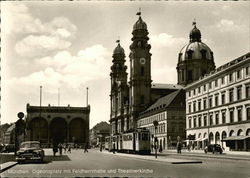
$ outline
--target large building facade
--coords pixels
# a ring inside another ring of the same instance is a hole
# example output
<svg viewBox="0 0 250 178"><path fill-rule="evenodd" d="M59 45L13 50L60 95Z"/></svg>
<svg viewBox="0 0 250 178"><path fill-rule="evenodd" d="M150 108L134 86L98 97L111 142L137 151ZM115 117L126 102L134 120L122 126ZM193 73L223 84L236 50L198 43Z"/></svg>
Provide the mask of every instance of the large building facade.
<svg viewBox="0 0 250 178"><path fill-rule="evenodd" d="M26 140L33 140L40 141L44 145L50 146L54 143L70 143L85 144L89 142L89 120L90 106L86 107L72 107L69 105L65 107L53 106L31 106L27 103L27 116L26 120L27 126L27 131Z"/></svg>
<svg viewBox="0 0 250 178"><path fill-rule="evenodd" d="M150 131L151 135L151 143L156 135L157 139L158 137L159 147L163 149L167 149L176 146L177 142L177 138L182 139L180 140L185 140L186 136L185 131L186 126L185 119L185 90L180 89L159 99L153 104L139 115L138 127L142 128L146 128ZM156 128L152 122L157 120L159 125Z"/></svg>
<svg viewBox="0 0 250 178"><path fill-rule="evenodd" d="M250 150L250 53L249 53L219 67L199 80L185 87L186 93L186 119L187 135L192 135L193 140L191 141L197 149L203 149L208 143L216 143L222 145L227 150L238 150L243 151Z"/></svg>
<svg viewBox="0 0 250 178"><path fill-rule="evenodd" d="M130 61L130 72L129 81L127 78L127 67L125 64L125 51L121 46L119 41L113 52L113 57L110 76L111 78L111 86L110 99L111 107L110 122L112 126L112 135L122 134L122 133L133 130L140 127L145 127L149 129L148 125L142 125L144 117L155 118L150 120L149 126L157 117L150 117L157 113L149 111L147 110L152 107L161 98L171 94L183 88L183 86L174 84L166 84L152 83L151 74L151 54L150 52L151 46L148 42L148 35L147 24L142 20L141 13L138 13L139 17L133 26L132 35L132 42L130 46L130 52L129 57ZM182 122L176 119L176 124L180 122L185 125L185 109L178 112L172 112L178 118L182 118ZM168 143L166 134L163 134L160 140L164 148ZM158 115L166 115L166 109L163 111L157 110L157 112L164 112ZM161 129L163 123L160 127L161 132L167 133L167 129ZM185 132L183 128L182 134L178 133L177 135L180 135L184 138ZM170 121L168 123L166 127L170 128L171 126ZM182 101L185 101L185 95L182 95ZM168 120L169 120L170 106L168 109ZM185 108L183 104L182 108ZM179 117L180 114L183 117Z"/></svg>

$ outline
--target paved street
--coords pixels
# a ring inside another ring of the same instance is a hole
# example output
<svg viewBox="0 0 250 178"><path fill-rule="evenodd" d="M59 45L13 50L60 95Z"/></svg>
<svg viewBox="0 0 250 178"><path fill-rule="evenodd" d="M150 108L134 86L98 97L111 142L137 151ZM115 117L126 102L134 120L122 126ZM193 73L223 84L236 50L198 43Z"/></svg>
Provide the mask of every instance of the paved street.
<svg viewBox="0 0 250 178"><path fill-rule="evenodd" d="M105 151L101 152L93 149L87 153L83 153L83 150L74 150L66 155L53 157L51 150L46 150L46 155L45 162L41 164L39 163L34 164L34 163L19 164L3 172L1 176L4 177L50 177L87 176L132 176L155 177L159 177L197 178L222 178L220 177L234 178L238 177L243 178L249 178L250 174L249 169L250 161L242 160L233 160L220 158L218 159L212 159L208 157L199 157L199 160L202 160L202 163L172 164L172 161L184 160L197 160L197 157L187 156L182 155L180 156L169 154L160 155L156 161L153 155L152 156L130 155L117 153L115 154Z"/></svg>

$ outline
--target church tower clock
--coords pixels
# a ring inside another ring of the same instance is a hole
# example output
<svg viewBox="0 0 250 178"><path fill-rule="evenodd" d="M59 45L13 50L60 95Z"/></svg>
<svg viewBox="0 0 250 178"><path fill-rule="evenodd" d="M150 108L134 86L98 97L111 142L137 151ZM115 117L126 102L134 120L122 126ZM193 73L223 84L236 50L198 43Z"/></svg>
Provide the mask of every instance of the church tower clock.
<svg viewBox="0 0 250 178"><path fill-rule="evenodd" d="M141 16L141 12L136 13L139 17L139 18L133 27L132 38L132 43L130 46L131 51L129 56L130 60L130 75L129 96L130 106L129 110L130 114L130 129L135 129L137 126L137 119L139 112L143 111L150 104L151 100L150 94L151 88L151 55L150 51L151 45L147 43L149 39L148 36L148 32L146 23L142 20Z"/></svg>

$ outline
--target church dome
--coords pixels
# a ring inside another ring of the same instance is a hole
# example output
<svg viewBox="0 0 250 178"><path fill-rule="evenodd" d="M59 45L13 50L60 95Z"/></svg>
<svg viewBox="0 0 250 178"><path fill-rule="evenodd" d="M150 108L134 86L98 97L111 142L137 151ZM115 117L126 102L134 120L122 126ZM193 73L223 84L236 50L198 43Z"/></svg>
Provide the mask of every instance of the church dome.
<svg viewBox="0 0 250 178"><path fill-rule="evenodd" d="M141 16L139 16L139 18L135 24L134 23L133 30L138 30L142 29L147 30L147 26L145 22L142 20Z"/></svg>
<svg viewBox="0 0 250 178"><path fill-rule="evenodd" d="M121 47L119 41L118 44L116 48L114 49L113 54L124 54L125 53L123 48Z"/></svg>
<svg viewBox="0 0 250 178"><path fill-rule="evenodd" d="M179 62L183 61L188 60L202 59L213 60L213 53L212 51L205 43L201 42L191 42L183 47L179 54Z"/></svg>
<svg viewBox="0 0 250 178"><path fill-rule="evenodd" d="M199 41L200 43L201 39L201 34L200 30L196 28L196 26L194 26L194 27L191 31L189 36L190 38L190 42L192 42Z"/></svg>
<svg viewBox="0 0 250 178"><path fill-rule="evenodd" d="M183 61L188 60L202 59L213 60L213 53L212 51L205 43L201 42L201 34L200 30L196 27L196 23L195 22L193 23L194 27L189 34L190 40L189 44L185 45L181 50L179 54L179 62Z"/></svg>

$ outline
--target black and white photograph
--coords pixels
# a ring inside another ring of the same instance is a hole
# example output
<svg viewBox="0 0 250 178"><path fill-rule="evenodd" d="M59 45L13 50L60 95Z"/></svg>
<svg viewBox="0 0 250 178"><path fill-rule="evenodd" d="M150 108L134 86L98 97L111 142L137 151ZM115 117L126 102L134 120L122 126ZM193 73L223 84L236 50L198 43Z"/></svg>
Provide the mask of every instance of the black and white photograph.
<svg viewBox="0 0 250 178"><path fill-rule="evenodd" d="M1 177L155 177L178 178L250 178L250 25L250 1L173 1L141 0L104 1L29 0L25 1L1 1L1 68L1 80L0 149Z"/></svg>

